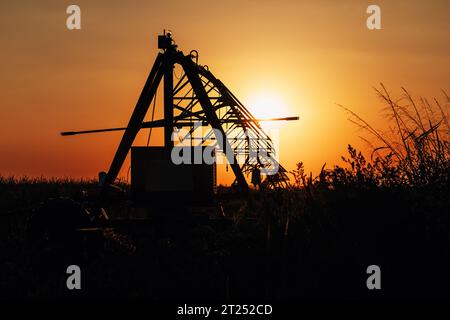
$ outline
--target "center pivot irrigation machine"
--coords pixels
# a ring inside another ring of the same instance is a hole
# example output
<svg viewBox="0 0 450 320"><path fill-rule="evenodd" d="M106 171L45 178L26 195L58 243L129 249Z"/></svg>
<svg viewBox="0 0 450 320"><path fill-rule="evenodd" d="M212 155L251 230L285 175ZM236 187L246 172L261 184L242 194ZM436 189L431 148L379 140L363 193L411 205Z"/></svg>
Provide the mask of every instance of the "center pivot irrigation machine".
<svg viewBox="0 0 450 320"><path fill-rule="evenodd" d="M213 147L212 156L224 155L235 176L233 187L241 195L248 193L249 186L245 177L251 175L252 184L269 189L283 188L288 186L288 178L286 170L276 161L274 143L264 131L258 122L267 121L298 120L298 117L263 119L255 119L247 109L225 85L210 72L209 67L198 64L198 52L194 49L187 55L178 50L170 32L158 36L158 54L128 123L127 127L79 131L61 132L63 136L114 131L125 131L107 173L100 173L100 189L95 202L87 211L91 227L93 221L106 222L108 217L103 207L117 190L114 184L121 168L131 149L131 203L145 208L156 213L164 214L175 211L190 211L186 208L204 205L214 199L216 192L216 163L195 162L176 164L173 160L173 153L194 156L199 149L202 155L207 147ZM133 147L132 145L139 131L159 127L164 129L164 146ZM48 218L41 220L45 224L43 220L54 219L61 204L66 207L57 220L64 220L63 225L80 225L76 214L69 218L70 213L77 211L72 204L62 204L57 201L48 205L46 209ZM163 83L163 119L153 120L155 112L158 86ZM182 75L174 80L175 67L182 69ZM144 120L151 107L151 121ZM202 131L199 139L196 130ZM186 134L179 134L181 128Z"/></svg>

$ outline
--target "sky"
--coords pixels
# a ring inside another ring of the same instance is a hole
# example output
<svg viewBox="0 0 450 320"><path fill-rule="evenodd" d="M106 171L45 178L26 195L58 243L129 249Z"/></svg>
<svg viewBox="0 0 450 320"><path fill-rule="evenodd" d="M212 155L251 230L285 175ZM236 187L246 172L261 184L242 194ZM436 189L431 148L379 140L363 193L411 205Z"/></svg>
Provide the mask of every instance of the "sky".
<svg viewBox="0 0 450 320"><path fill-rule="evenodd" d="M205 1L201 0L183 1L44 1L0 1L0 119L0 175L91 178L109 167L122 133L111 133L61 138L59 131L112 127L126 125L157 53L157 36L165 29L171 30L179 48L186 53L193 49L199 50L199 63L208 65L211 71L256 115L300 116L300 120L278 126L280 141L280 162L288 169L293 169L298 161L304 161L307 170L316 173L326 162L328 167L338 164L349 143L364 150L365 144L358 138L360 134L337 103L345 105L380 129L387 124L381 113L382 106L373 89L383 82L394 96L399 96L401 86L406 87L416 96L442 98L441 88L449 92L450 82L450 20L448 16L450 2L445 0L425 1L414 0L366 1L349 0L283 1ZM81 9L81 30L67 30L66 25L66 7L76 3ZM366 26L367 6L376 3L381 9L381 30L369 30ZM257 104L260 96L270 96L275 105L270 112L261 110L266 106ZM219 176L219 182L228 183L229 177Z"/></svg>

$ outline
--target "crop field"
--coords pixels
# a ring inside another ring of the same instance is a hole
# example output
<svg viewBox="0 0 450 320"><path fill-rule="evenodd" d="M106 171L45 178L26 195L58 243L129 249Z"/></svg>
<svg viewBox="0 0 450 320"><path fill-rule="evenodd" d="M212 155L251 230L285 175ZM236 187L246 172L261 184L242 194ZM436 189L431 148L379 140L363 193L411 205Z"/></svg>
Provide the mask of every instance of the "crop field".
<svg viewBox="0 0 450 320"><path fill-rule="evenodd" d="M27 232L30 219L43 202L51 198L69 198L81 204L86 195L95 194L98 182L64 179L0 178L0 294L2 299L39 298L57 297L71 299L142 298L156 300L183 299L370 299L449 298L450 269L450 169L448 120L442 111L440 119L420 117L396 104L380 90L380 97L385 98L393 119L398 125L397 143L380 134L348 109L355 123L376 136L383 146L367 157L350 146L343 165L323 170L317 177L306 174L302 162L291 172L292 182L290 188L279 190L252 190L246 202L227 187L220 187L218 196L227 218L225 224L160 222L143 226L137 230L127 226L90 231L76 245L64 243L41 247L29 240ZM111 218L136 217L140 213L129 208L130 199L126 196L104 206ZM82 290L68 291L65 286L67 265L78 264L83 271ZM371 265L379 265L382 271L382 291L366 290L367 267Z"/></svg>

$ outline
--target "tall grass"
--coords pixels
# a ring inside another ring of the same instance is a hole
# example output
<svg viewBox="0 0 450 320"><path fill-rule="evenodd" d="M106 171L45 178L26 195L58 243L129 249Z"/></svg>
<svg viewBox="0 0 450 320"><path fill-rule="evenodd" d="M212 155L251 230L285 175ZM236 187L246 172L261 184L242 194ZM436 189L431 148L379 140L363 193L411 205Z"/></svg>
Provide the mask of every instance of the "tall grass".
<svg viewBox="0 0 450 320"><path fill-rule="evenodd" d="M345 165L337 165L330 169L323 167L319 175L307 174L303 163L299 162L293 172L293 191L283 194L278 204L277 197L266 197L261 207L277 214L274 218L283 247L289 247L285 259L300 273L287 272L289 278L286 282L298 281L303 287L310 287L312 293L318 287L326 287L330 291L339 286L336 295L345 295L343 287L352 288L347 293L360 291L362 297L365 293L356 274L370 264L377 262L384 268L389 268L396 279L390 279L390 288L383 293L393 298L405 297L444 296L450 281L445 271L450 265L449 233L450 223L450 161L449 96L443 91L443 101L415 98L403 87L401 97L395 100L383 84L374 90L384 105L383 112L388 123L388 130L382 131L348 108L340 105L349 115L349 120L364 132L362 138L369 146L368 156L349 145L348 156L342 157ZM311 280L301 273L314 274L316 280ZM344 278L333 277L334 271Z"/></svg>
<svg viewBox="0 0 450 320"><path fill-rule="evenodd" d="M377 95L384 104L384 115L388 122L389 130L383 131L375 128L368 122L347 107L340 105L350 116L349 120L364 131L370 136L361 138L368 143L372 150L371 161L376 154L376 159L369 165L365 167L371 174L375 170L379 175L379 184L396 183L412 186L420 186L437 183L448 183L450 166L450 136L449 115L450 97L443 91L444 101L440 102L434 98L432 103L424 97L414 98L405 88L401 88L402 94L399 99L394 99L384 85L380 83L380 88L375 88ZM361 161L350 161L343 159L351 165L353 170L355 164L366 164ZM352 159L356 158L355 150L348 148ZM355 168L360 172L363 168Z"/></svg>

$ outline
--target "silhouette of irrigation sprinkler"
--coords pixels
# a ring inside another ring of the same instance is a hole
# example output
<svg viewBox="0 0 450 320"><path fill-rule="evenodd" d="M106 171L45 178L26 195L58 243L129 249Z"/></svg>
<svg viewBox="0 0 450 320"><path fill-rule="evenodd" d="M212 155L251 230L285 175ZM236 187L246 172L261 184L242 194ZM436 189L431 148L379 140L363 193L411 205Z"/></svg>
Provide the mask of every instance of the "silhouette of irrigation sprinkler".
<svg viewBox="0 0 450 320"><path fill-rule="evenodd" d="M224 146L219 146L220 151L227 150L232 150L232 155L226 155L235 176L235 183L242 192L249 188L244 175L250 173L256 169L267 171L272 166L277 166L280 170L266 177L268 186L275 188L286 186L288 181L286 170L276 162L274 144L270 138L259 125L259 121L278 121L298 120L298 117L275 118L269 119L255 119L245 107L227 87L209 71L209 67L198 65L198 53L194 50L187 55L177 49L177 45L173 41L171 33L166 33L158 37L158 46L161 51L157 56L129 122L126 127L70 132L62 132L62 136L123 130L125 131L105 179L104 185L113 184L122 166L136 136L141 129L164 127L164 147L169 153L175 143L171 139L174 128L189 127L190 137L194 136L193 131L200 128L195 128L194 122L198 122L213 129L215 134L221 134ZM162 81L164 85L164 119L147 122L144 119L156 94L157 89ZM174 83L174 70L175 64L181 66L185 73ZM253 156L263 150L268 157L261 157ZM237 161L236 157L243 158L241 166Z"/></svg>
<svg viewBox="0 0 450 320"><path fill-rule="evenodd" d="M68 225L75 226L76 230L91 228L94 220L99 227L109 226L114 222L108 218L103 206L113 197L114 183L127 156L131 149L131 193L134 203L167 216L175 212L189 211L189 207L210 205L215 196L216 186L216 163L188 164L175 164L173 160L174 149L184 156L187 151L194 156L199 149L202 153L207 148L213 146L213 157L218 153L224 154L235 176L233 186L242 194L247 194L249 187L245 176L252 173L252 183L273 189L288 187L288 178L286 170L276 161L274 143L261 127L258 121L281 121L298 120L298 117L263 119L255 119L245 107L227 87L209 71L209 67L198 64L198 52L193 50L187 55L178 50L171 33L165 33L158 36L158 46L160 50L153 65L128 123L126 127L79 131L61 132L62 136L117 131L125 131L108 171L100 174L101 192L87 211L85 205L78 208L81 216L89 216L89 219L75 218ZM131 147L139 131L148 128L164 128L164 146ZM154 120L157 88L163 83L164 100L163 119ZM51 217L58 211L75 211L73 202L60 201L47 208ZM173 132L181 128L186 129L189 145L174 145ZM174 71L176 65L182 68L183 74L174 81ZM205 128L211 129L207 134L196 140L196 130L201 131ZM151 121L144 121L153 101ZM38 224L46 224L48 219L53 220L48 216ZM261 183L261 173L266 177Z"/></svg>

